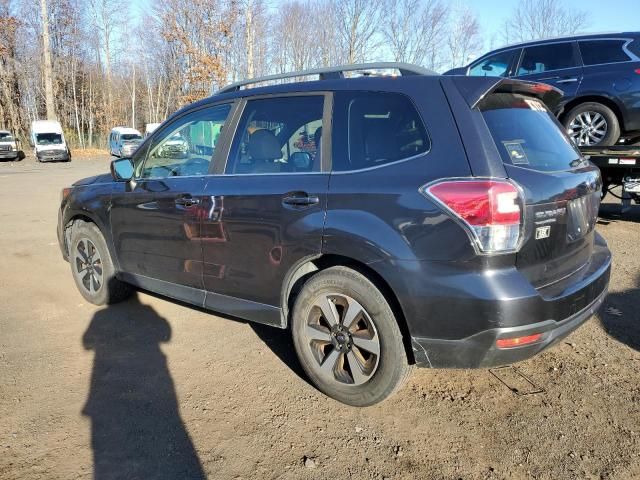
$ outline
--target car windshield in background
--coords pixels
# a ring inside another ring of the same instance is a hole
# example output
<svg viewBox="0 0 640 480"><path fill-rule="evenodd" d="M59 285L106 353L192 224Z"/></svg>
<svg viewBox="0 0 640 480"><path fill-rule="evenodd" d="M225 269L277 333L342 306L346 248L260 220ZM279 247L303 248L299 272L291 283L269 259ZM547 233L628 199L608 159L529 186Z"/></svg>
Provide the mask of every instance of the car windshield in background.
<svg viewBox="0 0 640 480"><path fill-rule="evenodd" d="M53 145L62 144L62 138L61 134L53 133L43 133L39 134L36 134L37 145Z"/></svg>
<svg viewBox="0 0 640 480"><path fill-rule="evenodd" d="M15 141L14 137L10 135L4 134L0 134L0 142L11 142Z"/></svg>
<svg viewBox="0 0 640 480"><path fill-rule="evenodd" d="M479 107L497 146L504 163L539 171L559 171L577 167L581 162L581 156L572 142L564 133L556 119L541 101L532 97L507 93L498 93L486 97Z"/></svg>
<svg viewBox="0 0 640 480"><path fill-rule="evenodd" d="M142 136L137 134L122 134L121 136L122 140L127 141L138 140L142 140Z"/></svg>

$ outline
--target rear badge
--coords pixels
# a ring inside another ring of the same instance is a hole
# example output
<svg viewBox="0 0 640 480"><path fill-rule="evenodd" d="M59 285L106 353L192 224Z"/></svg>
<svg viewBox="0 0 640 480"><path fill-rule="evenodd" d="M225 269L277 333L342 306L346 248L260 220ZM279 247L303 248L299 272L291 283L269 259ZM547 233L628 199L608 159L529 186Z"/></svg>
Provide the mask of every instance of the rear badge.
<svg viewBox="0 0 640 480"><path fill-rule="evenodd" d="M535 233L535 239L538 240L548 238L550 235L550 226L544 226L536 228Z"/></svg>

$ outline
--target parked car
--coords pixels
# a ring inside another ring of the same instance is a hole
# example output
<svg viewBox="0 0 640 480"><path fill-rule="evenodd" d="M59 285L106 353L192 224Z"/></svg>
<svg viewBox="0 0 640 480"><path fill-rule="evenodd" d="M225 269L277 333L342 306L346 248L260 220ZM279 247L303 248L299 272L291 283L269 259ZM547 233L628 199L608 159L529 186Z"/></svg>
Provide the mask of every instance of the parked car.
<svg viewBox="0 0 640 480"><path fill-rule="evenodd" d="M6 160L6 159L15 161L24 159L25 155L23 151L19 149L19 142L15 136L9 131L5 130L0 130L0 160Z"/></svg>
<svg viewBox="0 0 640 480"><path fill-rule="evenodd" d="M561 89L565 96L556 109L556 113L569 134L579 146L606 146L615 145L621 137L635 141L640 135L640 103L637 99L640 95L640 32L625 32L613 34L584 35L535 41L508 46L489 52L468 66L451 70L445 74L479 76L498 76L547 83Z"/></svg>
<svg viewBox="0 0 640 480"><path fill-rule="evenodd" d="M109 137L109 153L114 156L121 157L131 156L142 142L143 138L139 131L133 128L127 127L116 127L111 130Z"/></svg>
<svg viewBox="0 0 640 480"><path fill-rule="evenodd" d="M38 162L55 161L71 161L71 153L67 143L60 123L56 121L40 120L38 121L33 121L31 125L30 142L34 149L35 158Z"/></svg>
<svg viewBox="0 0 640 480"><path fill-rule="evenodd" d="M553 105L562 97L558 90L546 85L493 77L445 77L411 65L386 63L312 70L277 76L278 80L319 73L321 80L252 88L248 82L233 85L174 114L144 142L132 157L112 161L111 173L81 180L62 192L58 226L59 244L82 296L98 306L123 300L135 286L229 315L290 330L301 365L318 389L345 403L362 406L379 402L397 390L415 366L439 368L471 368L507 364L528 358L562 339L594 314L607 294L611 257L606 242L594 229L600 198L601 178L597 168L584 159L544 104ZM343 71L394 67L403 75L342 78ZM188 154L158 154L178 133L192 145ZM314 139L301 145L304 135Z"/></svg>

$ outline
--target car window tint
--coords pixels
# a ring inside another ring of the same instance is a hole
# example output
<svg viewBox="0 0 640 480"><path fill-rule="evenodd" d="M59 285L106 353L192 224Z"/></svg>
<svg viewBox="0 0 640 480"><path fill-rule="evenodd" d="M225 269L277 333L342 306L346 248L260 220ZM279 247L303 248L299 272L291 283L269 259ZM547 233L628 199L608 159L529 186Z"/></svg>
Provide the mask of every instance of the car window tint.
<svg viewBox="0 0 640 480"><path fill-rule="evenodd" d="M572 43L555 43L525 48L524 54L516 75L525 75L542 73L548 71L562 69L577 66Z"/></svg>
<svg viewBox="0 0 640 480"><path fill-rule="evenodd" d="M637 38L627 45L627 49L636 56L640 58L640 39L637 39Z"/></svg>
<svg viewBox="0 0 640 480"><path fill-rule="evenodd" d="M626 41L622 40L595 40L593 41L583 41L579 42L580 50L583 62L585 66L611 63L625 62L630 60L630 57L624 52L623 47Z"/></svg>
<svg viewBox="0 0 640 480"><path fill-rule="evenodd" d="M539 99L522 95L506 93L496 93L485 97L478 106L493 138L504 163L510 164L523 168L542 171L551 171L568 170L581 164L580 154L555 117Z"/></svg>
<svg viewBox="0 0 640 480"><path fill-rule="evenodd" d="M216 148L217 142L231 107L227 104L200 110L181 118L163 129L145 150L147 159L138 168L137 176L143 178L163 178L177 176L207 175Z"/></svg>
<svg viewBox="0 0 640 480"><path fill-rule="evenodd" d="M236 174L295 173L318 172L321 166L321 143L324 100L322 95L279 97L247 101L230 153L225 173Z"/></svg>
<svg viewBox="0 0 640 480"><path fill-rule="evenodd" d="M515 54L521 50L510 50L512 51L502 52L484 59L474 65L472 65L469 71L469 76L498 76L502 77L508 75L508 70Z"/></svg>
<svg viewBox="0 0 640 480"><path fill-rule="evenodd" d="M423 122L411 101L403 95L394 93L354 92L340 92L335 95L334 106L333 147L333 171L343 171L361 169L383 165L427 152L430 144Z"/></svg>

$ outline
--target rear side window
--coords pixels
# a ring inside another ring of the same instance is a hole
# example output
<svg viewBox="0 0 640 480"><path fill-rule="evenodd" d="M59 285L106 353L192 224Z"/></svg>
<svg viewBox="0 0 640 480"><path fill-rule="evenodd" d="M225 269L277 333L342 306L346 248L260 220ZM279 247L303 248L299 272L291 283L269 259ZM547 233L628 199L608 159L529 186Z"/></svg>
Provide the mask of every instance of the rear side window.
<svg viewBox="0 0 640 480"><path fill-rule="evenodd" d="M626 42L625 40L595 40L591 41L583 41L579 42L580 50L584 66L603 64L625 62L631 60L629 56L624 52L623 47Z"/></svg>
<svg viewBox="0 0 640 480"><path fill-rule="evenodd" d="M627 49L636 56L640 58L640 39L636 38L636 39L632 41L628 46L627 44Z"/></svg>
<svg viewBox="0 0 640 480"><path fill-rule="evenodd" d="M334 106L333 149L333 171L355 170L379 166L404 159L427 152L431 146L423 122L411 101L403 94L372 92L340 92L335 95Z"/></svg>
<svg viewBox="0 0 640 480"><path fill-rule="evenodd" d="M510 66L516 53L520 54L520 50L509 50L511 51L501 52L484 59L474 65L472 65L469 71L469 76L495 76L504 77L508 75Z"/></svg>
<svg viewBox="0 0 640 480"><path fill-rule="evenodd" d="M498 93L487 96L479 106L504 163L539 171L557 171L571 169L581 164L580 154L553 115L542 102L535 98L517 94L505 93Z"/></svg>
<svg viewBox="0 0 640 480"><path fill-rule="evenodd" d="M572 42L560 43L549 44L526 48L520 65L518 71L517 75L526 75L543 73L547 71L556 70L574 67L578 65L576 60Z"/></svg>

